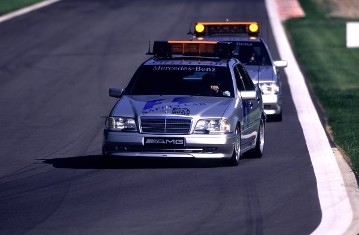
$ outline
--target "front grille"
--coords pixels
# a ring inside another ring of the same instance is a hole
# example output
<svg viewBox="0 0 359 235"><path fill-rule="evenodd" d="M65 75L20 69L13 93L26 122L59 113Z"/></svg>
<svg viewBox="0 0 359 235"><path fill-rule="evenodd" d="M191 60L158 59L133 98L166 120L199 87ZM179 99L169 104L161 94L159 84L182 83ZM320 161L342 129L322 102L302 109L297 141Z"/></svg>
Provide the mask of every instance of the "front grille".
<svg viewBox="0 0 359 235"><path fill-rule="evenodd" d="M141 127L142 133L146 133L167 134L189 134L191 126L191 119L189 118L184 118L178 119L180 118L160 117L141 117Z"/></svg>

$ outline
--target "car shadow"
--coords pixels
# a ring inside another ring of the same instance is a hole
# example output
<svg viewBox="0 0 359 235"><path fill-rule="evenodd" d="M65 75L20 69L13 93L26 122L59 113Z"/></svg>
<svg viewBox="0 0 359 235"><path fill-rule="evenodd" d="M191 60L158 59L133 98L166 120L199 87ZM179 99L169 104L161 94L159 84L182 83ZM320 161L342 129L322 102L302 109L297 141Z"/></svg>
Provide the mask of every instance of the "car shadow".
<svg viewBox="0 0 359 235"><path fill-rule="evenodd" d="M124 157L119 157L105 158L100 155L88 155L82 156L63 158L41 159L43 163L51 165L56 168L83 169L146 169L169 168L204 168L227 167L231 166L225 161L220 159L209 159L175 158L146 158Z"/></svg>

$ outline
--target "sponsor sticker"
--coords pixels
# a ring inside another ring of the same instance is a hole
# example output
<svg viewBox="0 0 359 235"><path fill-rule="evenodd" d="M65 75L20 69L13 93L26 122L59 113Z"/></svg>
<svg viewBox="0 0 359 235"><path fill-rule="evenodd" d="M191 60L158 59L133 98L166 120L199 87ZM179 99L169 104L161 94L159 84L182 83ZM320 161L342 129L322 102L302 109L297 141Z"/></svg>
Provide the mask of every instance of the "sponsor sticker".
<svg viewBox="0 0 359 235"><path fill-rule="evenodd" d="M204 102L191 102L192 99L189 97L176 97L170 101L165 101L165 99L161 99L151 100L147 101L142 110L142 114L147 114L157 112L168 113L184 115L189 115L190 113L190 108L195 107L201 106L205 106L208 105Z"/></svg>
<svg viewBox="0 0 359 235"><path fill-rule="evenodd" d="M238 42L237 45L240 46L246 46L250 47L253 46L253 43L249 42Z"/></svg>
<svg viewBox="0 0 359 235"><path fill-rule="evenodd" d="M187 117L190 113L190 110L187 108L173 108L172 110L172 114L183 115L187 115Z"/></svg>

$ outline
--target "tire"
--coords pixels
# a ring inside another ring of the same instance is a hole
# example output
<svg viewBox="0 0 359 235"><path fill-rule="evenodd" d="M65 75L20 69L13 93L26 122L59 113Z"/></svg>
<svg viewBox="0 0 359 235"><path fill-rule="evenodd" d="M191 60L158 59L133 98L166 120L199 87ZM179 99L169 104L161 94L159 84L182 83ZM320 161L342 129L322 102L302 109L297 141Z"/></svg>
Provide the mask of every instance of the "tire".
<svg viewBox="0 0 359 235"><path fill-rule="evenodd" d="M254 156L255 157L259 158L263 156L264 147L265 137L265 121L263 117L260 122L259 128L256 139L256 143L255 148L251 150L250 154Z"/></svg>
<svg viewBox="0 0 359 235"><path fill-rule="evenodd" d="M240 129L237 125L235 132L236 136L236 140L235 140L233 153L231 159L229 161L230 165L234 166L238 166L241 156L241 138Z"/></svg>

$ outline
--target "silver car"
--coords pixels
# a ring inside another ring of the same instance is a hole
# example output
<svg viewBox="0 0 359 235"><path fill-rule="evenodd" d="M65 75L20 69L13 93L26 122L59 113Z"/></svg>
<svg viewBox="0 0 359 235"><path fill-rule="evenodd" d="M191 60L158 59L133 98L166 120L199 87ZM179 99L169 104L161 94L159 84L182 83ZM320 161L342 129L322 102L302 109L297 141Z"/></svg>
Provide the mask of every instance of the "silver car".
<svg viewBox="0 0 359 235"><path fill-rule="evenodd" d="M232 165L238 165L242 153L249 152L258 157L262 156L264 147L264 138L266 117L263 108L261 91L253 82L241 62L232 56L233 44L229 43L182 41L166 41L164 42L154 42L153 51L154 56L143 63L138 69L125 89L110 88L109 93L111 97L119 98L107 118L105 127L102 152L103 156L156 157L215 158L228 160Z"/></svg>
<svg viewBox="0 0 359 235"><path fill-rule="evenodd" d="M234 57L240 60L250 75L254 83L259 85L263 93L263 100L265 112L271 120L278 121L282 121L282 83L280 75L279 68L283 68L287 66L287 61L281 60L273 60L272 56L265 42L259 35L259 26L257 22L199 22L195 24L194 31L194 40L210 40L232 42L236 44L234 55Z"/></svg>

